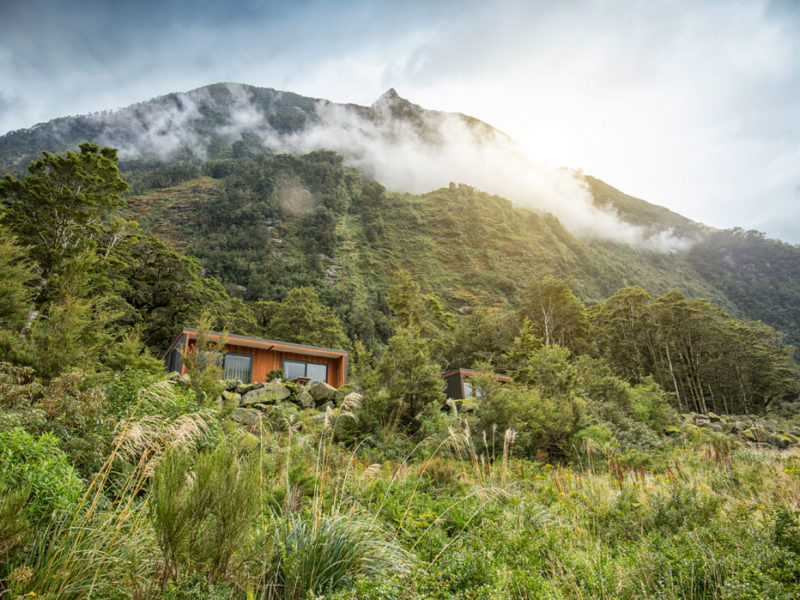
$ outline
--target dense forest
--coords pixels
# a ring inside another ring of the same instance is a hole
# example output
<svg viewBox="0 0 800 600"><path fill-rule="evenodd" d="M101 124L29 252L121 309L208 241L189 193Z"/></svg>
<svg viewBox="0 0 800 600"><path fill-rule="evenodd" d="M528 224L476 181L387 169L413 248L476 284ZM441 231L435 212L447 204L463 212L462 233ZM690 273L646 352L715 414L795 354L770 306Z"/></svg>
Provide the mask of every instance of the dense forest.
<svg viewBox="0 0 800 600"><path fill-rule="evenodd" d="M789 340L797 337L796 248L744 231L710 232L685 253L668 254L575 239L552 215L516 208L509 201L457 183L421 196L390 193L330 152L276 156L236 144L205 161L118 164L116 150L84 142L79 152L45 153L22 175L7 175L0 183L0 597L55 598L796 598L800 585L800 372ZM348 350L351 356L349 382L338 390L271 380L272 399L247 405L248 382L226 381L205 332L210 329ZM198 325L200 340L185 360L187 375L167 374L159 357L182 325ZM476 368L471 399L447 399L441 373L457 366ZM502 386L493 374L506 374L513 382ZM764 322L787 325L785 334Z"/></svg>

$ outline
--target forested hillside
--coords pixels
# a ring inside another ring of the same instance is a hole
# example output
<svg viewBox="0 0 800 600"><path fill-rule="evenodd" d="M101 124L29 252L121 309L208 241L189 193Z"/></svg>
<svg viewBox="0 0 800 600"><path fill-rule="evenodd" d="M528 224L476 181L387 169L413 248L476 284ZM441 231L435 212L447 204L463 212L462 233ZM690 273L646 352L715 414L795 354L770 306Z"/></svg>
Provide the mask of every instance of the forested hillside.
<svg viewBox="0 0 800 600"><path fill-rule="evenodd" d="M460 183L422 195L391 193L343 163L342 158L327 151L302 156L264 155L216 160L202 164L182 163L129 171L133 189L127 214L168 243L199 258L206 271L221 281L230 294L248 300L281 299L292 286L310 285L340 314L350 333L365 340L386 339L385 317L387 309L382 301L392 271L406 268L427 292L434 291L453 309L468 313L472 306L517 307L520 293L535 278L548 273L570 281L571 287L587 305L600 302L625 285L639 285L655 296L677 289L690 297L706 297L732 315L747 319L760 319L787 333L789 343L799 342L800 303L794 300L800 293L800 249L751 232L710 230L664 209L629 197L590 177L591 188L603 204L613 204L625 218L638 223L661 223L695 240L688 250L670 253L651 251L607 241L584 242L569 233L552 215L514 207L509 201Z"/></svg>

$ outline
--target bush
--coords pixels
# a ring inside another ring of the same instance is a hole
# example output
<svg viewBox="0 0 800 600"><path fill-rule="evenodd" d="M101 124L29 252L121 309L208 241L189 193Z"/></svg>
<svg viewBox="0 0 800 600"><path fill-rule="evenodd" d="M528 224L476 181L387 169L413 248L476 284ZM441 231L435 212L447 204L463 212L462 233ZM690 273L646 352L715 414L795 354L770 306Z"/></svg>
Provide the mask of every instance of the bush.
<svg viewBox="0 0 800 600"><path fill-rule="evenodd" d="M571 438L581 429L584 417L585 405L581 399L573 396L556 398L544 396L536 389L521 385L512 384L498 387L492 391L488 391L486 401L480 403L477 413L479 425L489 436L494 425L501 431L513 428L517 433L516 447L518 452L530 458L537 457L537 451L561 456L569 454Z"/></svg>
<svg viewBox="0 0 800 600"><path fill-rule="evenodd" d="M0 486L9 489L17 489L26 488L30 490L30 498L26 508L27 517L34 523L44 524L68 510L79 500L83 485L58 444L58 440L55 435L48 433L35 437L26 432L22 428L16 427L0 433Z"/></svg>
<svg viewBox="0 0 800 600"><path fill-rule="evenodd" d="M197 572L207 573L210 581L219 582L227 576L231 558L241 550L259 504L258 472L250 461L239 457L235 447L224 442L212 452L202 454L193 462L191 455L183 449L175 448L168 451L155 469L151 491L152 501L150 508L157 541L165 560L164 582Z"/></svg>

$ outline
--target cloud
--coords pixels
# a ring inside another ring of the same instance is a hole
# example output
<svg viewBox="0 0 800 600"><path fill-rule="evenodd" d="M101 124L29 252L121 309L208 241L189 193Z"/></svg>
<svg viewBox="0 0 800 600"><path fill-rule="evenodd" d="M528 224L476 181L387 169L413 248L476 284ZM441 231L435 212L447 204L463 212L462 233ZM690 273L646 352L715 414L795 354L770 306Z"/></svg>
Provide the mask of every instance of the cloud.
<svg viewBox="0 0 800 600"><path fill-rule="evenodd" d="M789 218L791 239L800 241L800 214L783 211L800 179L794 166L779 172L773 165L792 163L800 134L800 5L792 0L678 0L669 3L580 0L573 2L506 0L490 3L465 0L455 9L451 3L410 0L400 3L376 3L365 0L278 2L242 1L224 4L201 0L189 12L179 0L109 3L91 0L79 4L55 0L8 0L0 25L0 74L6 96L21 99L16 107L0 112L0 132L56 117L122 106L141 99L219 81L241 81L344 102L368 103L387 87L396 87L425 106L470 113L510 133L540 162L585 169L631 194L669 207L692 218L718 226L752 226Z"/></svg>
<svg viewBox="0 0 800 600"><path fill-rule="evenodd" d="M424 193L456 181L507 197L519 206L556 214L568 230L581 238L611 240L657 251L676 251L689 244L668 232L653 233L623 221L615 212L596 207L583 179L571 171L552 167L528 157L511 138L481 122L457 114L428 111L397 96L394 91L388 92L369 108L320 100L303 109L303 102L289 109L307 126L284 135L270 125L270 118L282 104L282 93L261 90L238 84L221 84L138 104L116 112L94 114L89 117L102 131L99 142L119 147L122 159L159 155L166 158L189 151L204 159L206 147L214 138L234 142L246 134L249 139L260 139L263 146L278 152L304 153L319 149L333 150L344 156L347 162L394 191ZM310 207L308 195L293 182L285 182L280 191L282 202L302 212Z"/></svg>

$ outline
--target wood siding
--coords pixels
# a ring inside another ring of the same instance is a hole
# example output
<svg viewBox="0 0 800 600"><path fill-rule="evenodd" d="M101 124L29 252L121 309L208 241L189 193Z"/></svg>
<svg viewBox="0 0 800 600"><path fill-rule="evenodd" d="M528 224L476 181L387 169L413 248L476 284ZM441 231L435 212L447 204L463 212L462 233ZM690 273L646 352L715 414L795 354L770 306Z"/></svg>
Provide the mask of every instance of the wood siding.
<svg viewBox="0 0 800 600"><path fill-rule="evenodd" d="M228 342L225 346L225 351L253 356L251 383L265 381L267 376L270 371L282 368L282 361L286 359L325 364L328 368L328 384L338 388L346 383L346 355L337 357L319 356L281 351L275 348L270 349L254 348L250 346L243 346ZM195 339L190 339L188 345L190 349L195 343ZM187 372L184 365L183 373Z"/></svg>

